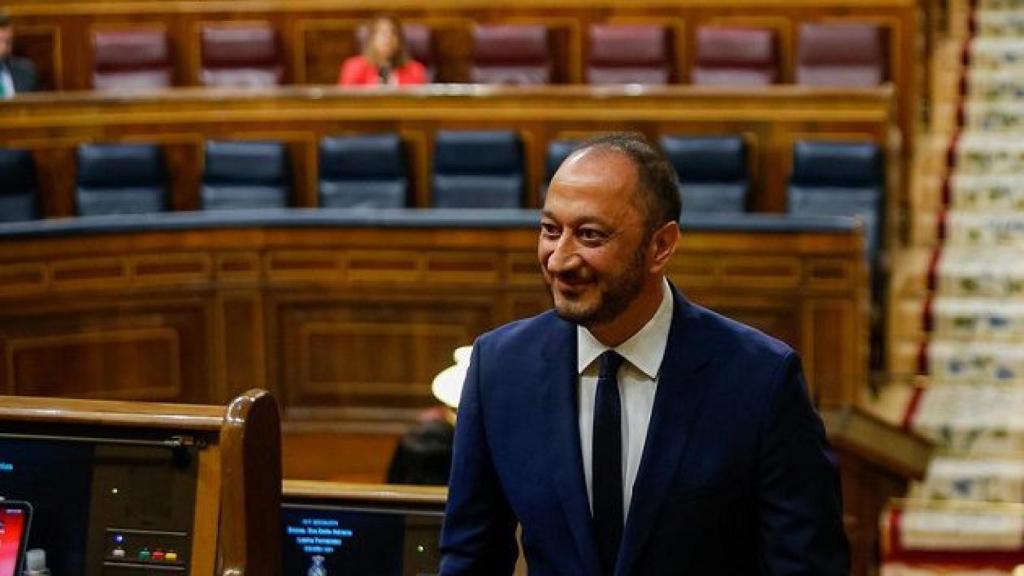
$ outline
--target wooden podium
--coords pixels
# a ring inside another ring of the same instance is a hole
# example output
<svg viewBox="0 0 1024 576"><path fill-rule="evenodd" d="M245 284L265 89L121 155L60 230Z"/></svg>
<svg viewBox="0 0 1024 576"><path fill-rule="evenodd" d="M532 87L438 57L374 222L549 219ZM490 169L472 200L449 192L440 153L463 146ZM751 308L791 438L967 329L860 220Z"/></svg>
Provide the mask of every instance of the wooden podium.
<svg viewBox="0 0 1024 576"><path fill-rule="evenodd" d="M838 454L842 485L845 525L850 542L853 576L864 576L876 574L879 561L880 534L878 520L883 509L890 499L904 496L907 492L910 481L923 479L934 446L927 440L886 422L858 407L849 407L822 410L821 414L829 440Z"/></svg>
<svg viewBox="0 0 1024 576"><path fill-rule="evenodd" d="M0 480L0 495L30 504L33 514L28 545L45 549L56 574L72 571L91 576L147 573L231 576L271 576L280 573L279 523L281 490L280 426L277 404L268 392L250 389L225 406L214 406L33 397L0 396L0 459L4 472Z"/></svg>

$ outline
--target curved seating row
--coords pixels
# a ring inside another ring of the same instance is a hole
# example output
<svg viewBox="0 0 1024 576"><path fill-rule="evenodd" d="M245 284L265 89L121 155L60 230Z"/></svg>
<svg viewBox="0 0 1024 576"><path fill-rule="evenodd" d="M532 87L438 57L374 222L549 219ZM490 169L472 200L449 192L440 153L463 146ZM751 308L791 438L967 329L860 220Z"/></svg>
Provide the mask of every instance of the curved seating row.
<svg viewBox="0 0 1024 576"><path fill-rule="evenodd" d="M803 23L799 29L795 82L810 85L875 86L886 80L885 41L880 27L870 24L830 23ZM652 25L595 24L590 27L585 76L588 83L597 85L632 83L663 85L679 81L674 44L681 42L668 27ZM207 24L200 30L200 84L211 86L273 86L284 82L283 56L277 33L268 23L240 25ZM766 85L781 81L777 33L771 28L703 26L696 30L695 65L690 82L703 85ZM554 52L549 29L541 25L475 25L472 29L472 64L468 80L478 83L517 84L545 84L553 82ZM161 28L98 30L92 34L94 61L93 88L109 90L173 87L174 83L173 48L167 31ZM440 40L425 25L405 25L411 55L425 64L432 73L435 68L433 43ZM365 26L356 34L360 42L366 42Z"/></svg>
<svg viewBox="0 0 1024 576"><path fill-rule="evenodd" d="M789 213L798 214L854 215L864 219L868 229L868 254L874 254L879 244L885 182L881 150L875 144L801 141L795 143L789 191ZM433 206L439 208L518 208L524 205L523 150L518 135L511 131L440 131L436 139L433 178ZM320 206L327 208L401 208L408 205L409 183L405 146L398 133L327 137L320 143ZM169 209L168 180L161 147L142 144L86 144L77 149L76 212L82 216L155 212ZM200 190L201 205L206 211L287 207L290 203L291 162L286 144L272 141L208 141L205 146L203 177ZM719 136L664 136L659 145L680 176L680 191L685 213L738 213L746 211L749 192L748 160L745 140L739 135ZM36 217L36 176L31 153L18 150L0 150L0 220L16 220ZM578 143L574 141L554 141L548 149L547 180Z"/></svg>

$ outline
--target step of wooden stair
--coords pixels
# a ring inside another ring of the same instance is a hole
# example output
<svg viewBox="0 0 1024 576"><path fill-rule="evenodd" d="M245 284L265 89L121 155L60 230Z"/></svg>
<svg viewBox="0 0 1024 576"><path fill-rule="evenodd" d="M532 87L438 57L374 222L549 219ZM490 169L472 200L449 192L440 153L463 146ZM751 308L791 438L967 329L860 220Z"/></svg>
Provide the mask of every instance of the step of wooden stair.
<svg viewBox="0 0 1024 576"><path fill-rule="evenodd" d="M949 453L957 455L990 456L1024 453L1024 386L1017 384L940 384L933 379L928 387L922 389L916 400L911 403L911 414L906 420L912 430L932 440Z"/></svg>
<svg viewBox="0 0 1024 576"><path fill-rule="evenodd" d="M1007 503L988 503L965 501L944 502L921 499L908 499L891 503L883 515L882 524L885 537L883 543L883 559L887 561L899 560L918 552L933 552L954 563L960 558L967 567L973 557L975 566L982 565L994 566L1004 563L1010 568L1015 567L1012 553L1024 553L1024 505ZM991 556L1000 553L1007 555L1002 561L994 561Z"/></svg>
<svg viewBox="0 0 1024 576"><path fill-rule="evenodd" d="M1024 212L1005 210L968 211L960 210L951 210L946 212L941 225L944 235L944 244L948 246L983 249L992 247L1024 249Z"/></svg>
<svg viewBox="0 0 1024 576"><path fill-rule="evenodd" d="M973 38L970 42L968 48L970 56L970 67L972 71L981 70L1024 70L1024 39L1016 37L998 37L982 36Z"/></svg>
<svg viewBox="0 0 1024 576"><path fill-rule="evenodd" d="M1024 214L1024 180L1015 174L979 174L955 173L950 178L948 184L949 204L947 209L956 211L997 213L998 214L1017 213Z"/></svg>
<svg viewBox="0 0 1024 576"><path fill-rule="evenodd" d="M1024 36L1024 14L1016 10L994 9L979 9L974 13L975 31L975 37L1004 38L1014 38Z"/></svg>
<svg viewBox="0 0 1024 576"><path fill-rule="evenodd" d="M965 500L995 502L1024 502L1024 455L1010 455L998 457L969 457L944 455L932 458L925 479L914 492L915 497L936 500Z"/></svg>
<svg viewBox="0 0 1024 576"><path fill-rule="evenodd" d="M928 267L925 271L924 286L932 285L936 294L948 296L1024 299L1024 252L1019 248L1011 248L1000 246L944 246L936 259L934 250Z"/></svg>
<svg viewBox="0 0 1024 576"><path fill-rule="evenodd" d="M997 101L991 102L985 101L971 100L965 102L963 106L963 126L966 131L999 134L1010 136L1015 132L1024 129L1024 103L1017 101Z"/></svg>
<svg viewBox="0 0 1024 576"><path fill-rule="evenodd" d="M1024 172L1024 140L1011 133L987 132L976 130L967 130L956 139L954 152L956 174L1016 174Z"/></svg>
<svg viewBox="0 0 1024 576"><path fill-rule="evenodd" d="M930 318L932 329L931 335L933 339L1019 344L1024 341L1024 299L1005 300L1001 299L938 297L929 302L927 314ZM922 304L921 313L923 319L926 313Z"/></svg>
<svg viewBox="0 0 1024 576"><path fill-rule="evenodd" d="M929 341L924 353L928 375L933 381L973 383L982 382L1024 382L1024 347L1016 341L1004 341L950 340L933 337Z"/></svg>

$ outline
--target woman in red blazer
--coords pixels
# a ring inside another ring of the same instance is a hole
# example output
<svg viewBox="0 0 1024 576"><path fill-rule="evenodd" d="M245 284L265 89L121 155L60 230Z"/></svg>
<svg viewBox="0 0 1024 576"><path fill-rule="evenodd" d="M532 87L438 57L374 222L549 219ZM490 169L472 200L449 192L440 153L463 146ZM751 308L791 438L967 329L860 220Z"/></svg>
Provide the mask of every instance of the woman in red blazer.
<svg viewBox="0 0 1024 576"><path fill-rule="evenodd" d="M338 84L342 86L389 85L415 85L424 84L427 80L426 70L423 65L409 57L402 28L397 19L392 17L378 17L371 23L363 54L346 59L342 66Z"/></svg>

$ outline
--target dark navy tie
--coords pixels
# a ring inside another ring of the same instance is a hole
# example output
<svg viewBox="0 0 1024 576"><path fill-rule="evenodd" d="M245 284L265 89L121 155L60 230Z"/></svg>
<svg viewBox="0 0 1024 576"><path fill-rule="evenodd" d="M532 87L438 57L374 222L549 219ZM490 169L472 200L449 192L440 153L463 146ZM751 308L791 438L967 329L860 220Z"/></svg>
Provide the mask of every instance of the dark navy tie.
<svg viewBox="0 0 1024 576"><path fill-rule="evenodd" d="M592 455L592 483L593 521L602 567L603 575L611 576L614 572L624 524L623 515L622 448L621 423L621 404L616 373L625 359L610 349L601 355L594 411Z"/></svg>

